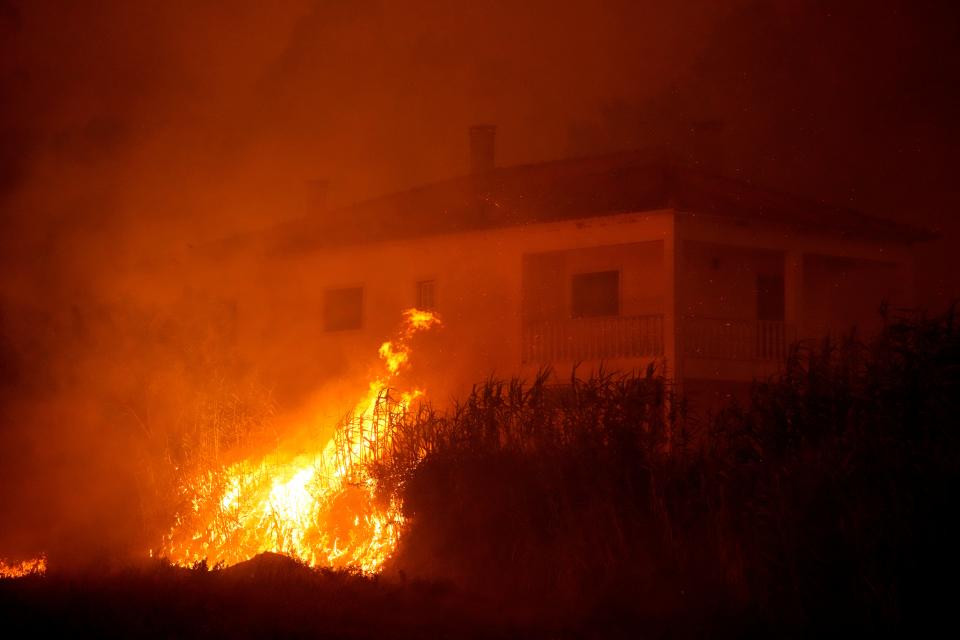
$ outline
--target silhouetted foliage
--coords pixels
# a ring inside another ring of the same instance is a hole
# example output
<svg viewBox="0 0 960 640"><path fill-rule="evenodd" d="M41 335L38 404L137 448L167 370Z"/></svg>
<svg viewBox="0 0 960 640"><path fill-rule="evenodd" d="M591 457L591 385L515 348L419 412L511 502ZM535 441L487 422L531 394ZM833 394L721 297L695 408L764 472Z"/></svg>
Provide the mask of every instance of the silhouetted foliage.
<svg viewBox="0 0 960 640"><path fill-rule="evenodd" d="M956 432L959 333L953 313L934 319L889 320L880 338L865 344L851 335L839 341L794 347L782 377L754 385L748 406L732 406L700 422L678 411L673 392L660 376L597 374L562 387L550 387L544 374L531 383L487 381L451 412L436 412L426 407L399 426L393 456L377 470L383 486L400 488L411 524L394 564L408 574L451 578L473 590L571 616L698 617L705 622L734 614L743 621L801 627L830 621L859 626L895 623L948 611L949 584L958 567L954 541L960 531L953 523L960 458Z"/></svg>
<svg viewBox="0 0 960 640"><path fill-rule="evenodd" d="M349 572L311 569L285 556L263 554L247 562L224 569L212 569L199 564L190 570L159 562L151 566L84 576L53 575L0 581L0 617L4 622L4 637L197 638L421 638L425 637L512 638L531 635L518 631L517 624L491 614L482 604L465 599L442 585L412 581L395 585Z"/></svg>
<svg viewBox="0 0 960 640"><path fill-rule="evenodd" d="M233 567L157 568L76 578L56 575L0 581L0 609L13 633L92 629L105 635L239 637L314 635L345 637L577 637L801 635L847 628L902 633L949 619L960 561L956 548L960 445L956 428L960 335L954 313L940 317L889 320L880 338L864 344L852 334L841 340L795 346L782 376L753 385L749 402L696 421L682 410L676 391L652 370L639 374L597 374L559 386L548 384L548 371L529 384L488 380L448 412L425 406L397 418L391 447L373 469L385 498L400 492L410 524L386 575L375 580L354 573L310 570L294 560L268 554Z"/></svg>

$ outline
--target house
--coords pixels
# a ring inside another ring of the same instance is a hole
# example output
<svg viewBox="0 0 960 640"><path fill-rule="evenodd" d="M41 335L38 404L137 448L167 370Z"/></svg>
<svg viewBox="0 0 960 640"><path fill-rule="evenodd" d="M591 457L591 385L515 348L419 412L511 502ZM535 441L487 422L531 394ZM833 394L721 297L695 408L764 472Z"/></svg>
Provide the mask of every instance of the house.
<svg viewBox="0 0 960 640"><path fill-rule="evenodd" d="M381 197L280 227L259 240L266 259L261 277L284 286L271 287L258 308L270 310L265 325L273 340L290 340L277 348L286 367L298 368L298 359L326 358L335 375L345 374L352 353L369 353L395 330L400 310L414 306L437 310L445 327L425 348L421 368L434 375L430 387L456 394L490 374L528 376L547 364L563 379L578 362L581 368L634 369L656 362L693 397L731 393L781 367L791 342L845 331L855 325L868 332L880 325L880 304L913 305L912 245L929 237L925 231L840 208L772 191L635 151L502 168L494 167L492 126L471 129L472 174Z"/></svg>

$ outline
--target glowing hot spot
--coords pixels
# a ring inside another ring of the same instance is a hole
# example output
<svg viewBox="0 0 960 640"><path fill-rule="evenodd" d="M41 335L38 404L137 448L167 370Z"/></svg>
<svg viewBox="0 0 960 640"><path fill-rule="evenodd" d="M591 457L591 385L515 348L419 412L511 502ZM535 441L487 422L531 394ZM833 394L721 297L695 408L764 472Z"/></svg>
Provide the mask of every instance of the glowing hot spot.
<svg viewBox="0 0 960 640"><path fill-rule="evenodd" d="M232 565L267 551L288 554L313 566L356 567L367 573L377 572L396 547L403 521L401 506L394 497L386 507L376 501L376 482L365 472L368 464L382 458L390 448L392 418L404 412L423 392L418 389L390 395L388 391L395 375L410 361L410 340L415 333L441 324L437 316L429 311L411 309L404 312L404 322L397 339L383 343L379 351L386 373L370 381L365 395L333 439L318 444L315 451L293 455L273 454L257 462L245 461L204 474L185 483L182 489L188 509L180 515L157 553L183 566L202 561Z"/></svg>

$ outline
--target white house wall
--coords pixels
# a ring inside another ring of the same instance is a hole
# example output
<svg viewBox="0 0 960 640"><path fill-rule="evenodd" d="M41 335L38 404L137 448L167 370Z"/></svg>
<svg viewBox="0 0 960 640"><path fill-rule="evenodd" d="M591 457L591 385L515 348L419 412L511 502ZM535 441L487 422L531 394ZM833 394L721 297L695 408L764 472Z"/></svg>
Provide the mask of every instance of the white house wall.
<svg viewBox="0 0 960 640"><path fill-rule="evenodd" d="M882 299L897 307L913 304L912 256L904 245L850 237L827 230L799 230L785 225L769 224L751 224L725 217L680 212L677 216L678 286L677 295L681 324L686 324L689 317L727 319L733 322L757 319L757 276L782 274L784 278L784 334L791 340L798 338L818 338L827 333L836 333L857 325L865 334L876 330L880 320L878 310ZM681 330L680 343L685 355L681 363L683 377L689 379L746 381L774 373L783 361L758 359L702 357L690 347L691 337Z"/></svg>
<svg viewBox="0 0 960 640"><path fill-rule="evenodd" d="M255 321L243 331L254 353L268 352L268 362L262 363L282 381L306 386L323 384L326 380L297 381L298 371L323 371L327 380L361 378L375 362L377 347L398 329L401 310L415 305L416 281L428 279L436 282L436 306L445 326L434 334L418 338L410 378L442 396L463 394L471 384L489 375L506 377L531 371L521 371L521 287L523 255L530 253L568 250L588 261L604 254L601 250L590 257L589 248L658 240L671 250L661 252L663 262L672 260L672 213L663 211L602 217L325 249L294 257L280 256L267 262L262 277L265 285L263 299L247 302L256 307L248 316ZM326 288L364 287L363 326L358 330L324 332L322 324L323 296ZM644 304L652 304L655 296L670 318L672 283L672 269L659 269L657 278L664 280L659 293L648 294ZM640 296L626 297L641 304Z"/></svg>

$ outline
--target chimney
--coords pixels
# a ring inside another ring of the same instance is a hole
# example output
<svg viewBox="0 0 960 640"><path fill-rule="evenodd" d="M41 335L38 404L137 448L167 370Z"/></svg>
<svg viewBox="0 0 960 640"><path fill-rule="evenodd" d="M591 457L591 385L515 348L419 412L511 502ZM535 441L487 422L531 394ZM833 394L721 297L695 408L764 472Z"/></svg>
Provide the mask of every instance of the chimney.
<svg viewBox="0 0 960 640"><path fill-rule="evenodd" d="M495 164L495 145L496 125L479 124L469 127L471 174L481 174L493 171Z"/></svg>

